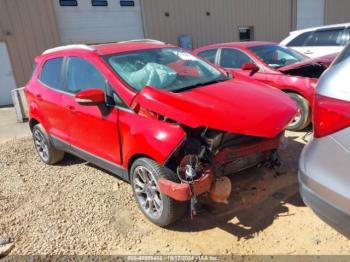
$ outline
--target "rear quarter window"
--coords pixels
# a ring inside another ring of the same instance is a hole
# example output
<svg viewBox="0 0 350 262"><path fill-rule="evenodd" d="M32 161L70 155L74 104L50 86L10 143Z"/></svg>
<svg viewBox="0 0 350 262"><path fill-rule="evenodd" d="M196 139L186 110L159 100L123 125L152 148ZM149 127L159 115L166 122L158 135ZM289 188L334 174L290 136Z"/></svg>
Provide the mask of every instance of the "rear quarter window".
<svg viewBox="0 0 350 262"><path fill-rule="evenodd" d="M323 30L315 31L310 39L307 41L306 46L340 46L342 43L342 38L344 30L344 28L338 28L340 29Z"/></svg>
<svg viewBox="0 0 350 262"><path fill-rule="evenodd" d="M312 33L313 32L306 32L304 33L303 33L294 38L294 39L287 44L288 47L295 47L293 46L297 47L304 46L304 45L309 38L311 37Z"/></svg>
<svg viewBox="0 0 350 262"><path fill-rule="evenodd" d="M56 89L60 89L61 79L61 73L63 62L63 58L54 58L46 61L42 68L39 78L41 82L49 87Z"/></svg>

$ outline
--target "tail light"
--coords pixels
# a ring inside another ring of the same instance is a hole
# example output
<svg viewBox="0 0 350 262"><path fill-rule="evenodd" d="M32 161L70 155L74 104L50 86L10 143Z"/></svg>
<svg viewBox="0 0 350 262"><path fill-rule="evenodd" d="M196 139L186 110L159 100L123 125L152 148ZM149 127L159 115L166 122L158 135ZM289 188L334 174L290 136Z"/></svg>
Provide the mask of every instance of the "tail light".
<svg viewBox="0 0 350 262"><path fill-rule="evenodd" d="M345 101L316 94L316 97L314 103L313 113L314 135L317 138L319 138L336 132L349 126L350 126L350 102Z"/></svg>

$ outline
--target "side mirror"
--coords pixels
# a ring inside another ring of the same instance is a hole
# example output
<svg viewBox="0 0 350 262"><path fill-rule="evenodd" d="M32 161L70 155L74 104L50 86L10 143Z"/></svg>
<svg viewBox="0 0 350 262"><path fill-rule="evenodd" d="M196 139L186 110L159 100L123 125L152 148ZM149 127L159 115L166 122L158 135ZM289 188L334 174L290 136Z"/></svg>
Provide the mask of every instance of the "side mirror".
<svg viewBox="0 0 350 262"><path fill-rule="evenodd" d="M227 78L229 79L233 79L233 76L230 72L226 71L225 73Z"/></svg>
<svg viewBox="0 0 350 262"><path fill-rule="evenodd" d="M88 106L94 106L98 105L103 104L106 102L105 93L100 89L88 89L78 92L75 96L75 100L78 104Z"/></svg>
<svg viewBox="0 0 350 262"><path fill-rule="evenodd" d="M244 63L241 68L243 70L256 72L260 70L260 69L256 64L251 62L246 62L248 63Z"/></svg>

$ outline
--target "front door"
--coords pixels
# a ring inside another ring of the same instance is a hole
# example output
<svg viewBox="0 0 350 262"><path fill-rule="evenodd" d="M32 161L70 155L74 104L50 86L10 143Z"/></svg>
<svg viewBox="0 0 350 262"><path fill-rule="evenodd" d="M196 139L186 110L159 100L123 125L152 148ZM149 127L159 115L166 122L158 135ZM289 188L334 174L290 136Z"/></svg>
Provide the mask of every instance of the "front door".
<svg viewBox="0 0 350 262"><path fill-rule="evenodd" d="M16 86L10 61L6 45L4 42L0 42L0 96L0 106L8 105L12 104L11 94L11 90L13 90Z"/></svg>
<svg viewBox="0 0 350 262"><path fill-rule="evenodd" d="M246 63L256 63L252 58L242 51L237 49L231 48L222 48L219 60L219 65L229 71L233 73L236 77L244 76L244 78L248 77L252 77L252 78L260 81L264 81L265 79L265 75L264 73L259 71L251 75L251 71L247 70L242 70L241 67Z"/></svg>
<svg viewBox="0 0 350 262"><path fill-rule="evenodd" d="M72 121L70 125L70 139L73 150L79 150L88 157L92 157L105 164L121 164L121 156L117 121L118 119L118 109L114 107L100 106L86 106L78 104L75 100L74 95L80 91L95 88L101 88L106 94L106 80L102 74L91 62L84 58L80 57L70 57L67 66L67 73L65 87L67 92L73 95L64 95L64 102L67 108L71 111Z"/></svg>

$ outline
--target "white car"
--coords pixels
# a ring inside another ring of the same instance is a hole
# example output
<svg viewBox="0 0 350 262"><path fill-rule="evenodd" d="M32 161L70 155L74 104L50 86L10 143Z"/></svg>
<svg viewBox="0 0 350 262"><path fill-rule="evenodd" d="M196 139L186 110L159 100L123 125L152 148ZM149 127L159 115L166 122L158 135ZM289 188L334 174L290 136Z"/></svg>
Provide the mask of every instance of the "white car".
<svg viewBox="0 0 350 262"><path fill-rule="evenodd" d="M292 33L291 31L289 36L281 42L281 44L294 49L299 52L304 54L309 57L315 58L339 52L343 49L350 39L350 22L345 24L340 24L317 27L294 31Z"/></svg>

